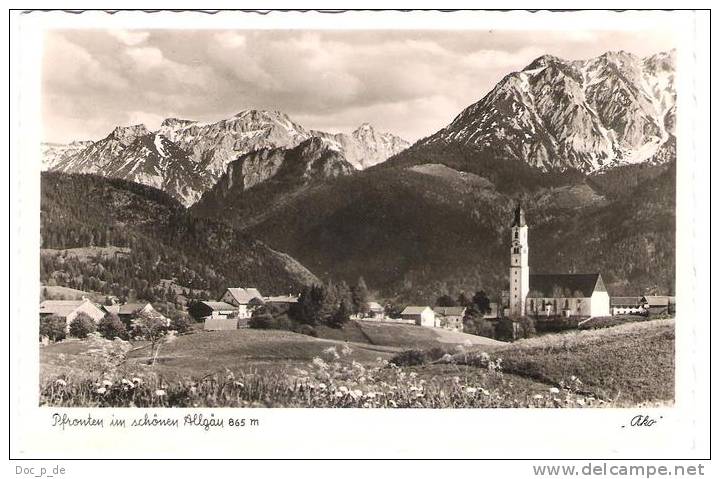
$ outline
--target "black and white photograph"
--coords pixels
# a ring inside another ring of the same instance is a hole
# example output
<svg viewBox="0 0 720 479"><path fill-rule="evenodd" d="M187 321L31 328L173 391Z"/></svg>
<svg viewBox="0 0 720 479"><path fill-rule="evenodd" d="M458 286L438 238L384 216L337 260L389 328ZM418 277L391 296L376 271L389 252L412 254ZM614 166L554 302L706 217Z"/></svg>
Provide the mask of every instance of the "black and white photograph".
<svg viewBox="0 0 720 479"><path fill-rule="evenodd" d="M571 409L620 410L642 408L644 422L658 421L653 410L673 410L683 394L677 339L681 322L708 321L695 316L704 300L686 293L700 278L686 279L688 221L677 209L692 200L678 173L709 161L678 145L691 143L689 105L694 96L690 75L683 77L683 62L703 62L674 28L673 12L616 12L617 23L563 20L573 12L545 12L545 22L509 23L518 12L493 12L497 27L476 11L478 28L453 25L453 13L419 12L435 23L350 23L353 12L326 14L294 27L266 26L277 17L234 12L239 23L206 24L185 14L183 28L159 20L183 15L138 13L136 24L94 12L40 30L28 61L38 93L32 107L38 118L20 152L36 183L24 210L38 234L24 290L34 316L12 324L35 342L26 357L37 364L37 396L23 399L42 414L57 410L69 416L152 407L155 414L178 408L218 414L229 409L364 409L487 410Z"/></svg>

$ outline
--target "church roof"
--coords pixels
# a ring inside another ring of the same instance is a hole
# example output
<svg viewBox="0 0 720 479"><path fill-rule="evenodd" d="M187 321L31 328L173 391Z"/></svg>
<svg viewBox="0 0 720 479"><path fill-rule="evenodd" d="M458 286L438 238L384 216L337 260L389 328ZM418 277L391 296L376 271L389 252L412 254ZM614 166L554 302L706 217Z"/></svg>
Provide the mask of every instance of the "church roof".
<svg viewBox="0 0 720 479"><path fill-rule="evenodd" d="M591 297L594 291L607 291L601 277L600 273L594 273L590 274L529 274L529 293L528 297L544 297L548 298L557 297Z"/></svg>

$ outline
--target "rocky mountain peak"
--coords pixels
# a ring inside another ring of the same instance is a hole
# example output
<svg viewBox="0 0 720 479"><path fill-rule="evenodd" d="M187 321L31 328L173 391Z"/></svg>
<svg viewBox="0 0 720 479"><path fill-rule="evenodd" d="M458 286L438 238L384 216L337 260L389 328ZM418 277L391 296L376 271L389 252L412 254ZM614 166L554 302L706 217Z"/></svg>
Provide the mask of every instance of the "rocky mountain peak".
<svg viewBox="0 0 720 479"><path fill-rule="evenodd" d="M150 132L144 124L135 125L123 127L119 126L114 129L108 137L109 139L118 141L124 144L130 144L138 137L150 134Z"/></svg>
<svg viewBox="0 0 720 479"><path fill-rule="evenodd" d="M160 127L168 127L170 128L187 126L198 122L193 120L174 118L168 118L163 120Z"/></svg>

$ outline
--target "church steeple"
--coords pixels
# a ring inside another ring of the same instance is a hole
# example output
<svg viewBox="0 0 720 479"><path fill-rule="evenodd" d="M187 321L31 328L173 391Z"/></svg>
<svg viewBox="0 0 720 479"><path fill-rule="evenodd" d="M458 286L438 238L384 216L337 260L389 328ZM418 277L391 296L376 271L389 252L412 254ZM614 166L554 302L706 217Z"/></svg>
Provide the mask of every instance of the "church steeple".
<svg viewBox="0 0 720 479"><path fill-rule="evenodd" d="M529 254L528 235L528 230L523 209L518 205L515 210L511 230L510 280L510 315L513 317L520 317L526 315L525 303L529 290L529 269L528 258Z"/></svg>
<svg viewBox="0 0 720 479"><path fill-rule="evenodd" d="M514 211L514 217L513 222L511 226L515 227L518 226L526 226L525 218L525 214L524 211L520 205L518 205Z"/></svg>

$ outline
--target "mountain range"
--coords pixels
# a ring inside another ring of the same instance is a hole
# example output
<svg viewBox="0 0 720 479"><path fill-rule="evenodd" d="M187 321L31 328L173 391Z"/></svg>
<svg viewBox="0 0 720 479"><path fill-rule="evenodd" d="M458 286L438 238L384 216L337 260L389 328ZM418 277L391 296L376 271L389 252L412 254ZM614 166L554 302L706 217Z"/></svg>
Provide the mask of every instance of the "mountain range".
<svg viewBox="0 0 720 479"><path fill-rule="evenodd" d="M647 162L662 162L667 155L663 150L674 149L676 98L674 82L675 51L663 52L644 59L623 51L606 53L596 58L580 61L568 61L549 55L541 56L520 71L507 75L486 96L461 112L449 125L420 143L458 143L498 157L522 161L546 171L572 169L588 173L620 165Z"/></svg>
<svg viewBox="0 0 720 479"><path fill-rule="evenodd" d="M150 183L156 170L163 181L151 183L187 205L187 220L227 225L233 231L292 258L322 281L356 281L361 275L380 298L428 302L441 295L485 289L493 295L507 286L508 239L512 208L519 203L525 207L530 228L530 267L535 272L601 272L611 295L665 294L674 292L675 248L675 118L674 55L673 51L642 58L623 52L610 52L589 60L571 61L545 55L501 80L488 94L462 111L449 125L410 146L404 141L364 125L351 134L329 134L305 129L280 112L247 111L213 124L167 119L156 133L139 126L121 130L57 161L52 169L66 172L81 171L108 174L125 177L141 170L147 177L129 180ZM166 173L176 157L180 176ZM231 262L235 256L231 250L224 250Z"/></svg>
<svg viewBox="0 0 720 479"><path fill-rule="evenodd" d="M362 169L383 161L408 146L406 141L389 133L376 132L372 126L366 123L350 134L334 134L306 129L281 112L273 111L245 110L230 118L214 122L201 122L172 118L165 119L157 131L150 131L143 125L116 128L105 138L96 142L74 142L69 145L43 144L44 169L69 173L90 173L137 182L164 190L187 206L193 204L219 179L229 164L244 154L265 149L292 148L312 138L320 138L356 169Z"/></svg>

